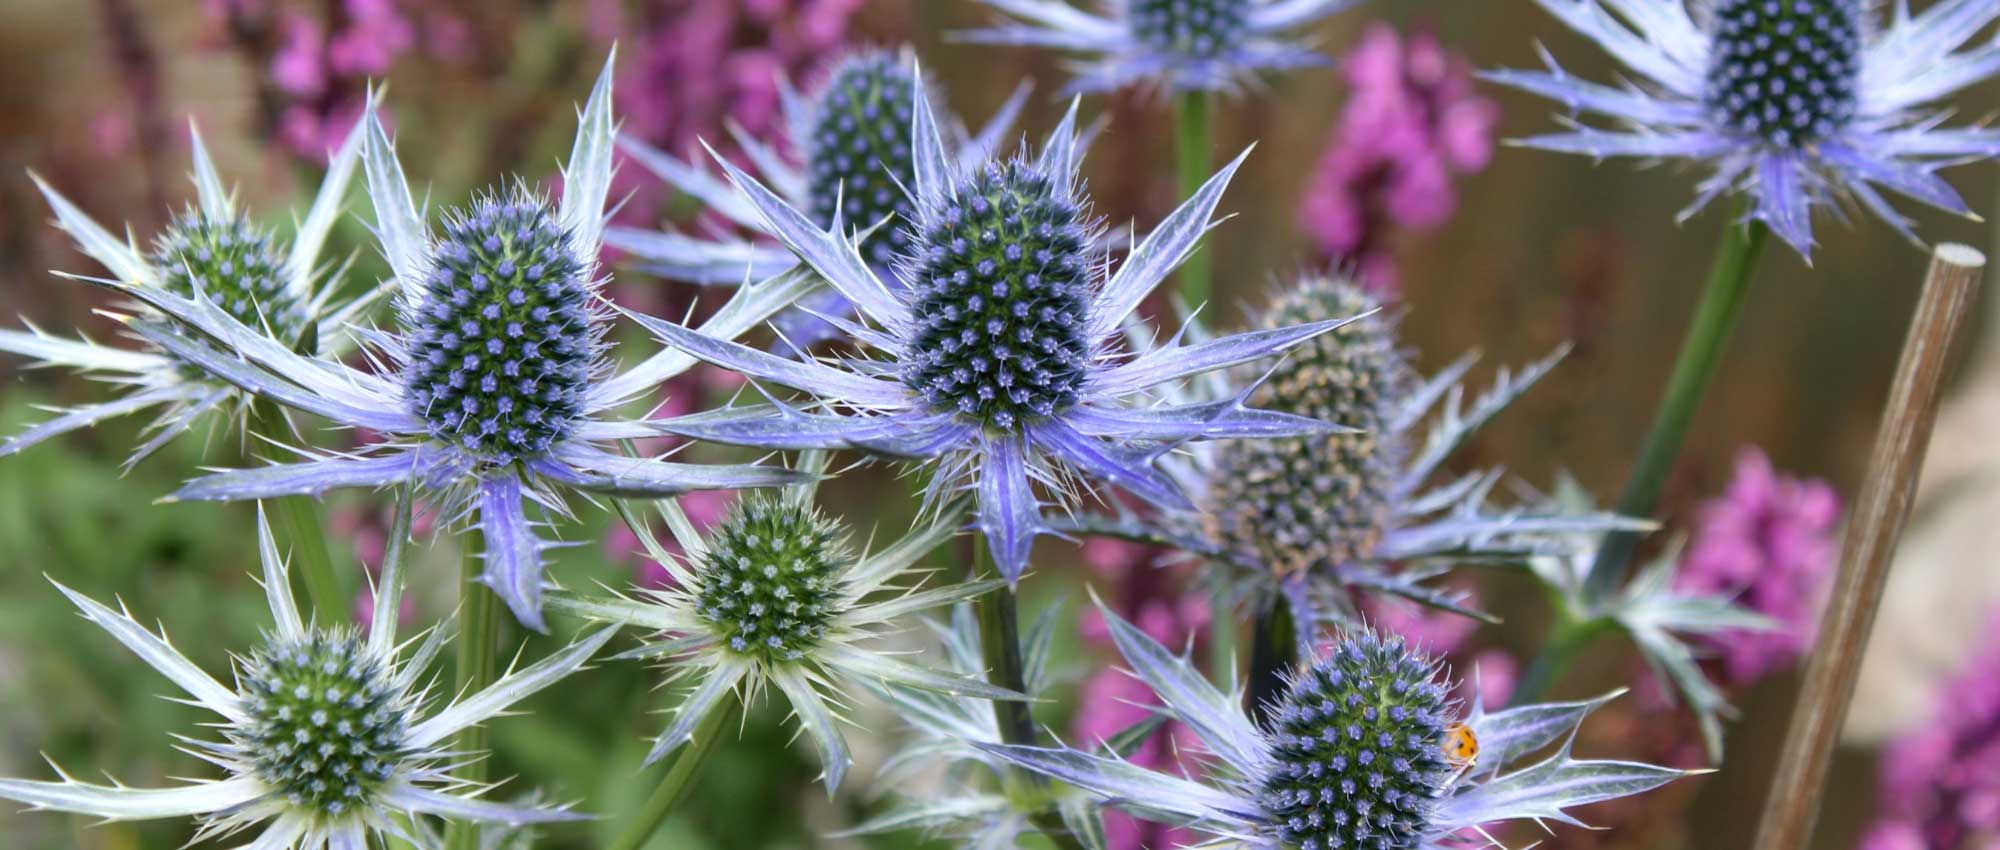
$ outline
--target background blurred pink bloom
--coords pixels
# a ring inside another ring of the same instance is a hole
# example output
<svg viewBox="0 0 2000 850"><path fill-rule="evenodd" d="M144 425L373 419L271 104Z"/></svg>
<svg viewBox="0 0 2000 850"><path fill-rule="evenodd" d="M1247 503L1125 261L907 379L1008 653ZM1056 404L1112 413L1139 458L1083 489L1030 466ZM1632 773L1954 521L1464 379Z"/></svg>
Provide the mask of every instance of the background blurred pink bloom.
<svg viewBox="0 0 2000 850"><path fill-rule="evenodd" d="M1881 757L1878 789L1880 821L1863 840L1863 850L1903 850L1907 848L1988 848L2000 846L2000 625L1994 626L1979 645L1984 647L1958 676L1943 687L1935 697L1932 719L1888 746ZM2000 624L2000 615L1990 620Z"/></svg>
<svg viewBox="0 0 2000 850"><path fill-rule="evenodd" d="M1837 552L1836 529L1840 514L1839 498L1825 481L1787 477L1776 472L1764 453L1753 446L1739 450L1732 479L1722 495L1700 507L1689 544L1678 567L1675 586L1686 591L1731 596L1740 604L1774 620L1782 627L1776 631L1717 634L1708 639L1726 686L1743 689L1779 669L1791 667L1814 640L1819 609Z"/></svg>
<svg viewBox="0 0 2000 850"><path fill-rule="evenodd" d="M1297 213L1300 227L1332 262L1351 264L1363 282L1378 290L1395 291L1397 281L1392 239L1395 230L1425 232L1438 228L1457 210L1457 178L1483 169L1490 157L1494 130L1500 117L1497 104L1473 91L1469 65L1445 49L1431 33L1419 31L1404 39L1386 22L1373 24L1343 64L1351 94L1312 173Z"/></svg>
<svg viewBox="0 0 2000 850"><path fill-rule="evenodd" d="M654 0L634 10L603 0L590 4L585 27L600 42L620 41L622 54L614 101L628 134L674 154L693 154L703 139L728 152L728 126L733 124L759 140L774 142L780 137L779 79L801 81L845 44L849 21L862 0ZM626 219L649 225L660 215L665 191L638 168L622 168L613 194L633 193L624 210Z"/></svg>

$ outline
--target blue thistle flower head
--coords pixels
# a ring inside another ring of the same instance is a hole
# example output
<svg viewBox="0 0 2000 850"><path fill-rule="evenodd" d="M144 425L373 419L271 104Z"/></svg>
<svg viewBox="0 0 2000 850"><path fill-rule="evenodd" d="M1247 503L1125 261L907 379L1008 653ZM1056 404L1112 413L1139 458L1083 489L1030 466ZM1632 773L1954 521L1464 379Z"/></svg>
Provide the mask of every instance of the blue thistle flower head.
<svg viewBox="0 0 2000 850"><path fill-rule="evenodd" d="M838 217L865 225L887 220L909 221L914 211L902 187L914 178L908 131L912 118L914 98L918 91L910 65L888 51L865 51L851 55L836 65L811 98L804 154L810 210L816 221L829 222ZM873 263L885 265L907 250L908 236L904 228L891 226L864 241L864 255Z"/></svg>
<svg viewBox="0 0 2000 850"><path fill-rule="evenodd" d="M1493 498L1505 470L1485 469L1441 481L1432 480L1459 446L1554 368L1566 349L1516 370L1500 369L1490 388L1475 395L1462 386L1476 359L1464 356L1431 377L1416 372L1399 340L1397 315L1381 300L1339 275L1310 274L1284 282L1251 323L1255 335L1353 317L1291 350L1286 358L1257 372L1215 373L1159 390L1161 403L1172 407L1246 405L1272 414L1331 424L1320 432L1198 444L1159 460L1165 476L1196 497L1193 507L1159 509L1147 515L1080 516L1059 523L1063 531L1135 539L1187 552L1228 573L1236 601L1259 604L1275 595L1291 606L1297 623L1358 623L1357 591L1387 594L1461 614L1478 615L1459 595L1424 585L1450 562L1573 552L1589 535L1650 526L1585 506L1553 503L1522 506ZM1205 341L1209 332L1191 321L1185 336ZM1142 345L1140 360L1154 355Z"/></svg>
<svg viewBox="0 0 2000 850"><path fill-rule="evenodd" d="M559 596L553 604L595 621L641 628L653 634L633 656L666 659L669 682L689 684L645 761L650 765L692 740L704 718L733 692L757 694L775 685L821 756L829 792L840 784L851 759L839 716L853 686L908 686L927 692L984 700L1024 698L1022 694L988 684L979 676L932 670L869 646L890 624L913 613L971 599L1000 585L997 580L964 581L916 592L895 582L898 575L959 531L959 512L945 510L912 528L907 535L877 551L857 553L848 547L848 527L826 517L814 505L817 477L786 487L779 496L750 495L735 505L721 522L704 533L669 513L667 525L686 558L654 546L650 552L674 580L668 587L636 589L630 597L605 600ZM815 475L825 472L828 452L805 452L798 467Z"/></svg>
<svg viewBox="0 0 2000 850"><path fill-rule="evenodd" d="M1018 159L1004 164L989 163L952 187L939 213L920 229L913 226L915 250L903 278L911 283L911 355L903 367L903 380L935 410L1001 432L1053 418L1079 402L1094 348L1086 332L1098 265L1092 252L1096 234L1076 202L1057 189L1063 179L1038 173L1032 163Z"/></svg>
<svg viewBox="0 0 2000 850"><path fill-rule="evenodd" d="M1083 57L1069 89L1079 92L1104 92L1140 85L1171 91L1208 90L1235 91L1260 73L1327 64L1327 59L1288 34L1352 5L1355 0L1106 0L1095 15L1061 0L982 0L1011 18L1007 24L960 33L963 40L978 43L1052 48Z"/></svg>
<svg viewBox="0 0 2000 850"><path fill-rule="evenodd" d="M1307 850L1346 848L1414 850L1428 833L1437 798L1445 791L1451 771L1440 746L1455 708L1439 678L1441 663L1408 647L1400 636L1385 637L1364 629L1350 633L1324 658L1293 676L1272 715L1268 736L1273 763L1260 784L1261 801L1283 846Z"/></svg>
<svg viewBox="0 0 2000 850"><path fill-rule="evenodd" d="M1192 57L1211 58L1222 55L1242 38L1248 28L1252 0L1128 0L1126 15L1130 22L1132 32L1138 41L1156 50Z"/></svg>
<svg viewBox="0 0 2000 850"><path fill-rule="evenodd" d="M518 189L506 196L484 196L466 209L447 213L441 235L432 248L422 305L408 331L410 352L403 376L411 410L426 421L431 437L501 466L543 454L569 436L587 407L587 396L600 360L602 328L587 262L576 255L571 234L556 223L546 202Z"/></svg>
<svg viewBox="0 0 2000 850"><path fill-rule="evenodd" d="M1559 101L1573 114L1599 116L1617 127L1582 124L1572 131L1526 138L1528 146L1601 158L1617 156L1702 161L1714 168L1681 218L1689 217L1726 192L1746 195L1747 219L1761 221L1809 261L1814 241L1811 219L1813 208L1849 198L1915 242L1913 226L1884 197L1888 192L1964 216L1972 213L1958 193L1936 173L1947 166L2000 157L2000 129L1944 126L1950 110L1936 102L2000 73L1989 48L1962 49L2000 16L2000 7L1987 0L1941 0L1914 17L1901 2L1885 26L1864 0L1670 0L1636 5L1615 0L1536 0L1564 23L1594 41L1636 75L1638 83L1613 87L1576 78L1544 53L1548 71L1503 70L1487 73L1490 79Z"/></svg>
<svg viewBox="0 0 2000 850"><path fill-rule="evenodd" d="M312 305L287 281L285 248L269 233L240 216L214 217L192 207L178 214L156 241L151 260L161 271L161 285L176 294L191 298L200 292L246 326L267 326L278 339L295 339L312 316Z"/></svg>
<svg viewBox="0 0 2000 850"><path fill-rule="evenodd" d="M598 257L612 166L611 68L608 60L583 111L558 201L551 202L520 188L486 194L447 214L434 232L414 199L372 97L358 131L360 155L376 217L374 229L394 278L400 321L397 330L352 329L369 343L373 369L301 356L290 345L248 328L220 303L152 287L107 285L155 308L175 322L133 322L133 332L214 378L289 407L383 437L363 452L205 475L180 488L177 499L234 500L320 494L334 488L415 483L446 505L446 514L478 521L485 542L482 580L506 601L520 623L541 630L542 552L549 547L526 510L529 501L560 513L569 490L620 496L669 496L693 490L757 488L797 481L796 472L757 465L695 465L617 454L605 445L656 433L614 411L692 365L681 352L661 351L616 374L604 365L602 337L609 317L599 306ZM742 287L703 331L731 337L756 326L817 285L799 273Z"/></svg>
<svg viewBox="0 0 2000 850"><path fill-rule="evenodd" d="M798 661L822 644L830 624L846 609L844 576L854 563L842 528L807 503L752 495L735 504L711 533L707 549L696 557L693 570L698 576L698 611L713 630L729 635L726 644L733 653L769 663Z"/></svg>
<svg viewBox="0 0 2000 850"><path fill-rule="evenodd" d="M1436 660L1399 639L1358 628L1345 633L1322 660L1295 672L1272 711L1271 729L1254 724L1232 682L1219 688L1205 679L1187 656L1169 651L1137 627L1100 605L1112 639L1133 675L1150 688L1160 703L1158 711L1192 731L1209 757L1197 779L1135 765L1112 752L980 742L974 745L991 756L1062 781L1137 817L1209 833L1218 846L1253 848L1410 850L1451 846L1451 835L1511 820L1582 825L1568 809L1649 791L1691 772L1633 762L1576 759L1568 743L1583 717L1618 694L1572 703L1527 705L1490 713L1476 700L1469 708L1447 698L1453 686ZM1478 742L1476 762L1455 764L1444 750L1454 729ZM1514 762L1560 741L1553 754L1525 767Z"/></svg>
<svg viewBox="0 0 2000 850"><path fill-rule="evenodd" d="M0 778L0 799L112 821L194 817L197 838L253 832L249 846L362 848L429 831L429 818L519 825L581 819L563 808L501 802L483 796L492 786L472 786L451 774L455 766L486 755L454 746L453 738L580 669L614 634L601 629L441 706L432 698L424 676L443 635L404 642L398 639L398 621L414 493L404 489L382 566L376 607L365 632L349 627L323 628L303 616L291 591L290 578L260 510L257 545L272 625L261 645L236 659L233 684L227 686L177 650L167 637L132 616L57 584L82 616L171 680L187 705L215 714L216 740L175 736L183 748L224 774L152 789L80 782L58 767L56 781ZM406 653L410 643L427 647Z"/></svg>
<svg viewBox="0 0 2000 850"><path fill-rule="evenodd" d="M837 59L817 83L801 94L781 82L784 144L775 146L738 132L734 141L764 180L819 226L828 227L837 219L870 230L860 250L867 263L886 269L911 250L908 224L916 217L913 201L905 189L916 179L910 132L916 102L921 99L942 117L942 131L956 161L967 167L984 161L1010 130L1025 102L1030 88L1024 82L979 131L971 133L952 116L942 90L916 82L914 55L905 50L861 49ZM733 285L782 273L797 266L797 258L779 245L730 237L707 237L612 226L605 231L606 243L633 256L644 269L666 277L704 284ZM618 143L633 161L741 229L772 236L763 218L725 183L698 166L625 135ZM839 335L839 329L814 315L851 318L854 306L837 291L821 291L778 326L790 344L802 347ZM776 151L784 147L796 152L803 161L795 165Z"/></svg>
<svg viewBox="0 0 2000 850"><path fill-rule="evenodd" d="M322 267L321 252L342 211L359 163L361 135L357 127L329 157L327 171L308 210L283 239L241 207L219 173L196 126L189 124L195 197L142 252L126 234L114 235L37 175L30 175L79 251L103 266L110 278L58 275L108 287L205 302L268 342L299 348L308 355L343 356L352 352L352 337L338 330L372 306L379 292L353 297L340 294L338 271ZM118 398L68 409L0 442L0 456L15 453L52 437L145 409L161 409L146 437L126 458L127 469L242 397L238 388L155 343L138 349L101 344L85 337L62 338L30 325L22 330L0 330L0 350L39 364L73 369L122 388ZM144 309L135 319L165 330L166 315Z"/></svg>
<svg viewBox="0 0 2000 850"><path fill-rule="evenodd" d="M337 816L353 808L375 805L382 787L402 760L412 754L405 742L412 713L383 659L364 652L362 640L350 629L332 631L315 629L293 637L275 637L247 658L239 675L249 716L242 742L259 777L284 796L290 805Z"/></svg>
<svg viewBox="0 0 2000 850"><path fill-rule="evenodd" d="M1064 500L1080 487L1117 486L1170 509L1193 509L1182 489L1153 466L1170 445L1191 441L1322 433L1332 426L1307 417L1249 408L1238 398L1189 406L1155 406L1147 396L1157 387L1278 354L1346 322L1340 318L1181 345L1179 339L1136 357L1124 349L1124 323L1141 300L1195 248L1242 156L1214 176L1111 271L1079 184L1075 105L1036 155L960 168L948 151L927 99L915 96L909 255L887 270L870 264L841 218L824 227L725 159L722 166L771 233L859 309L862 321L832 320L879 359L800 360L772 355L645 317L634 317L670 345L727 368L810 394L841 413L810 413L781 403L659 422L662 429L692 437L778 449L855 448L935 464L929 496L933 505L961 487L978 493L979 525L1002 573L1011 580L1026 568L1031 540L1043 531L1043 493Z"/></svg>

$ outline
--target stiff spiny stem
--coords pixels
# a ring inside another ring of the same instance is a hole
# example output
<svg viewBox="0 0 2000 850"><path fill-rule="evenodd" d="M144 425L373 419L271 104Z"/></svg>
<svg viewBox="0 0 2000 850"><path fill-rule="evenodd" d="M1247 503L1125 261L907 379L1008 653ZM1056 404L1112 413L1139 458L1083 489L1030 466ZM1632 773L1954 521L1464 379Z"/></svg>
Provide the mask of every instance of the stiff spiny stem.
<svg viewBox="0 0 2000 850"><path fill-rule="evenodd" d="M980 597L979 607L982 647L989 684L1027 694L1018 623L1017 596L1013 587L1001 586ZM992 702L1003 743L1035 747L1039 742L1029 702L1004 700ZM1060 850L1083 850L1082 844L1069 829L1058 812L1051 808L1044 808L1030 814L1030 821ZM971 575L983 577L994 573L990 560L990 551L984 540L975 540ZM1038 774L1015 773L1020 775L1006 777L1045 786L1046 780Z"/></svg>
<svg viewBox="0 0 2000 850"><path fill-rule="evenodd" d="M1653 512L1698 408L1719 367L1724 347L1732 335L1770 230L1759 221L1742 221L1746 209L1740 204L1719 245L1706 283L1659 404L1615 509L1622 516L1647 519ZM1615 531L1607 533L1586 578L1582 601L1586 610L1561 612L1562 624L1554 627L1514 694L1515 705L1536 701L1557 684L1583 646L1602 630L1592 626L1608 601L1621 589L1628 576L1641 533L1634 531ZM1563 629L1582 630L1576 634L1558 633Z"/></svg>
<svg viewBox="0 0 2000 850"><path fill-rule="evenodd" d="M1697 410L1717 372L1723 350L1738 323L1740 311L1770 231L1760 222L1730 223L1716 253L1706 285L1669 378L1668 384L1615 509L1627 517L1643 518L1651 516ZM1586 581L1586 599L1594 605L1602 602L1622 587L1629 572L1639 532L1611 532L1599 552Z"/></svg>
<svg viewBox="0 0 2000 850"><path fill-rule="evenodd" d="M1965 245L1947 244L1937 246L1904 346L1859 498L1844 535L1842 561L1819 629L1818 646L1809 659L1755 843L1761 850L1796 850L1807 846L1820 805L1824 784L1860 671L1860 666L1900 535L1907 520L1929 442L1954 341L1969 321L1986 259L1979 252Z"/></svg>
<svg viewBox="0 0 2000 850"><path fill-rule="evenodd" d="M1180 196L1184 199L1191 197L1209 177L1211 159L1210 96L1206 91L1194 90L1177 95L1175 112L1176 134L1176 167ZM1180 270L1181 294L1187 305L1199 307L1209 301L1211 290L1212 253L1204 247L1189 255Z"/></svg>
<svg viewBox="0 0 2000 850"><path fill-rule="evenodd" d="M288 557L291 571L300 576L319 623L328 624L344 623L348 615L348 600L342 592L314 500L306 496L284 496L263 501L280 551ZM252 431L248 438L253 444L266 440L285 445L292 436L283 411L266 401L254 399L251 403Z"/></svg>
<svg viewBox="0 0 2000 850"><path fill-rule="evenodd" d="M1282 595L1273 593L1260 604L1254 626L1248 683L1244 697L1246 711L1262 727L1268 729L1270 711L1285 694L1287 685L1286 676L1299 664L1297 630L1291 606Z"/></svg>
<svg viewBox="0 0 2000 850"><path fill-rule="evenodd" d="M495 681L499 621L497 614L498 596L477 580L483 570L477 533L468 531L461 536L460 625L457 641L454 680L455 693L461 695L479 692ZM485 724L475 724L459 732L453 746L458 753L486 754L490 735ZM476 850L478 837L477 826L464 821L452 821L447 832L446 850ZM468 761L458 769L455 776L471 783L485 783L490 773L488 759L483 757Z"/></svg>

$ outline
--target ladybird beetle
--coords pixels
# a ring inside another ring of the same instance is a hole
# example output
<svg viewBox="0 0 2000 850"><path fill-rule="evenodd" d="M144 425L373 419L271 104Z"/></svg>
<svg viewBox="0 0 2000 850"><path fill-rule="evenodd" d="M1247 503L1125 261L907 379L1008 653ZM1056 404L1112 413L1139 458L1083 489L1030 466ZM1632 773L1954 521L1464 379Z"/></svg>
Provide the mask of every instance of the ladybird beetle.
<svg viewBox="0 0 2000 850"><path fill-rule="evenodd" d="M1469 726L1463 723L1455 723L1446 729L1441 744L1441 749L1446 760L1455 771L1463 772L1476 764L1479 752L1479 743L1476 735Z"/></svg>

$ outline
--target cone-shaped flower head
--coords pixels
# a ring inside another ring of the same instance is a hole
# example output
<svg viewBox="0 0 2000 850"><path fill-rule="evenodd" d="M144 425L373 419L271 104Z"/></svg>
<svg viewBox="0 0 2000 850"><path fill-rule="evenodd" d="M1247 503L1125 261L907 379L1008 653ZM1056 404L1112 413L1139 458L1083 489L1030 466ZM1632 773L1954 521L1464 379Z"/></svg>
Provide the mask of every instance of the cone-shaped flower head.
<svg viewBox="0 0 2000 850"><path fill-rule="evenodd" d="M933 464L931 503L962 487L977 492L979 526L1003 575L1015 580L1026 567L1032 539L1044 531L1039 490L1065 499L1078 486L1114 485L1169 507L1192 507L1183 492L1152 466L1169 446L1185 441L1308 434L1329 429L1314 419L1246 408L1237 399L1187 406L1152 406L1146 395L1160 385L1274 355L1341 324L1339 319L1184 345L1175 341L1135 358L1125 349L1120 329L1142 298L1196 247L1241 156L1168 217L1111 272L1077 179L1075 105L1036 157L961 168L949 157L927 99L918 97L912 143L916 161L909 255L889 270L869 266L842 220L824 229L756 180L725 162L730 177L781 240L855 304L870 325L841 321L844 330L880 355L875 360L798 361L711 339L668 323L638 319L670 344L746 375L803 391L838 408L836 413L806 412L781 403L661 421L662 429L699 438L774 448L857 448Z"/></svg>
<svg viewBox="0 0 2000 850"><path fill-rule="evenodd" d="M118 820L194 817L201 823L197 839L231 834L265 824L251 846L263 848L361 848L406 833L405 819L427 816L516 825L578 817L559 808L502 804L481 798L492 788L451 777L452 765L484 754L449 750L452 735L484 721L579 669L612 636L604 629L435 711L426 695L425 671L445 641L435 631L409 656L401 652L395 632L412 497L406 490L383 568L382 594L366 634L303 620L290 590L289 577L260 512L259 538L264 588L276 623L261 645L238 660L232 690L122 610L115 611L65 587L57 586L91 620L172 680L195 704L221 716L222 741L194 742L191 751L226 771L225 778L160 789L84 783L63 775L60 781L0 779L0 796L36 807Z"/></svg>
<svg viewBox="0 0 2000 850"><path fill-rule="evenodd" d="M1864 0L1665 0L1637 4L1620 0L1537 0L1564 23L1596 42L1638 76L1639 84L1615 87L1578 80L1544 54L1549 71L1496 71L1489 78L1560 101L1574 113L1597 115L1621 125L1617 130L1589 126L1525 140L1530 146L1602 157L1703 160L1714 167L1683 219L1727 191L1747 194L1748 217L1763 222L1803 256L1811 257L1811 208L1850 197L1914 241L1911 223L1888 204L1882 189L1958 214L1972 213L1957 193L1935 173L1943 167L2000 155L2000 130L1943 127L1948 111L1934 102L2000 73L2000 44L1963 48L2000 15L1991 0L1941 0L1913 18L1904 0L1892 4L1892 18L1883 26Z"/></svg>
<svg viewBox="0 0 2000 850"><path fill-rule="evenodd" d="M776 684L819 751L829 792L841 782L851 758L834 709L845 703L849 687L897 684L976 699L1021 699L1021 695L986 684L980 677L932 671L863 645L900 617L971 598L996 586L998 581L954 582L928 591L897 587L890 582L952 535L962 520L957 503L902 539L871 555L854 550L844 525L821 514L814 505L814 483L791 486L775 496L747 495L711 530L699 533L672 501L660 504L684 557L676 557L641 529L641 542L675 580L666 588L633 590L631 597L608 599L558 597L552 604L594 620L652 630L658 637L623 657L664 658L674 682L691 681L690 689L647 757L650 764L685 744L732 690L753 696ZM801 467L814 475L824 470L825 453L807 453Z"/></svg>
<svg viewBox="0 0 2000 850"><path fill-rule="evenodd" d="M1389 428L1394 405L1407 394L1416 379L1396 345L1394 319L1380 312L1381 305L1357 286L1328 278L1311 278L1305 285L1283 292L1264 313L1260 325L1278 327L1344 316L1365 316L1299 347L1275 366L1250 398L1254 405L1348 426L1352 431L1293 439L1219 443L1215 454L1220 472L1208 482L1216 534L1236 550L1257 553L1275 572L1293 575L1321 563L1354 563L1372 558L1390 520L1391 494L1412 435Z"/></svg>
<svg viewBox="0 0 2000 850"><path fill-rule="evenodd" d="M1441 746L1452 707L1438 678L1439 664L1410 650L1399 636L1384 638L1367 631L1348 636L1330 655L1293 677L1274 712L1268 734L1273 763L1261 782L1261 801L1272 816L1281 844L1306 850L1359 847L1407 850L1417 847L1430 826L1436 802L1452 776Z"/></svg>
<svg viewBox="0 0 2000 850"><path fill-rule="evenodd" d="M1554 754L1529 767L1513 768L1512 761L1570 736L1586 714L1606 700L1522 706L1491 714L1475 703L1469 710L1447 699L1452 687L1437 660L1395 638L1352 630L1310 667L1296 671L1271 713L1271 728L1260 728L1244 713L1241 695L1220 690L1203 679L1186 657L1177 656L1107 609L1103 615L1132 673L1154 690L1166 714L1195 732L1211 758L1199 781L1141 767L1115 755L1077 749L980 744L987 752L1086 790L1107 804L1150 819L1212 833L1226 845L1304 850L1434 848L1459 831L1514 819L1578 823L1566 809L1643 792L1687 774L1683 771L1632 762L1576 760L1565 741ZM1457 765L1446 754L1447 733L1461 725L1478 744L1475 763Z"/></svg>
<svg viewBox="0 0 2000 850"><path fill-rule="evenodd" d="M504 465L519 458L539 456L571 436L586 407L604 324L593 310L586 264L573 251L570 233L558 226L545 202L519 191L510 196L482 198L466 210L447 213L444 235L433 247L421 310L409 334L410 353L402 375L411 411L425 419L432 439Z"/></svg>
<svg viewBox="0 0 2000 850"><path fill-rule="evenodd" d="M853 55L835 67L811 104L804 153L810 211L815 221L829 222L840 216L851 222L867 224L890 219L910 220L915 212L903 188L914 172L908 133L917 91L911 64L888 52L872 51ZM906 250L907 230L891 225L864 242L863 254L873 263L885 265Z"/></svg>
<svg viewBox="0 0 2000 850"><path fill-rule="evenodd" d="M165 292L182 299L204 299L275 344L306 349L306 356L347 353L352 338L337 330L375 301L376 292L359 298L335 299L339 281L327 280L320 252L343 207L358 161L362 137L358 126L330 157L328 169L309 211L288 243L250 217L225 186L197 130L190 126L196 200L155 237L152 251L142 253L128 239L116 237L37 176L36 183L79 250L110 270L117 285ZM200 422L207 414L242 398L236 388L154 344L136 350L50 335L31 325L24 331L0 330L0 349L44 365L71 368L125 388L121 398L70 409L0 443L0 456L15 453L41 441L109 418L163 406L146 439L125 461L128 468ZM159 318L149 309L139 309L141 322Z"/></svg>
<svg viewBox="0 0 2000 850"><path fill-rule="evenodd" d="M962 34L968 42L1047 47L1078 55L1071 90L1082 92L1108 91L1139 85L1169 90L1237 90L1258 73L1325 64L1325 58L1286 34L1352 5L1354 0L1104 0L1097 14L1082 11L1064 0L982 0L986 4L1011 17L1015 22Z"/></svg>
<svg viewBox="0 0 2000 850"><path fill-rule="evenodd" d="M1328 317L1361 316L1300 346L1266 372L1238 374L1234 387L1221 374L1161 391L1165 405L1183 407L1248 403L1261 410L1345 426L1328 432L1261 440L1222 441L1197 445L1160 461L1167 474L1186 491L1199 494L1196 507L1156 512L1152 516L1084 517L1062 523L1065 530L1114 535L1180 549L1233 572L1237 596L1247 603L1278 592L1291 602L1298 622L1359 621L1352 593L1357 588L1407 597L1420 603L1471 614L1455 595L1423 585L1454 562L1576 549L1579 534L1641 525L1596 511L1496 505L1490 495L1503 478L1501 469L1477 471L1438 485L1429 481L1456 448L1554 367L1562 351L1515 372L1502 369L1490 390L1468 401L1461 384L1475 360L1466 356L1428 379L1414 371L1397 341L1397 319L1354 282L1328 275L1310 275L1282 286L1273 303L1255 318L1253 334L1321 323ZM1192 324L1187 337L1205 340L1205 330Z"/></svg>
<svg viewBox="0 0 2000 850"><path fill-rule="evenodd" d="M905 189L916 179L910 131L916 99L923 98L940 117L946 141L959 163L969 166L985 160L1016 120L1029 92L1024 83L976 135L968 133L951 114L942 91L917 84L913 56L906 50L857 50L834 63L821 81L804 94L782 87L785 137L772 146L738 132L735 139L766 184L822 228L839 219L873 231L863 239L861 254L871 264L884 269L909 250L905 223L914 219L914 206ZM799 260L781 245L612 226L605 233L606 244L635 256L641 268L667 277L705 284L733 284L780 273L796 266ZM675 188L694 197L734 225L763 236L773 235L760 214L725 182L698 167L624 135L618 143L634 161ZM808 318L781 327L792 343L802 346L839 333L836 327ZM800 308L841 318L851 317L854 308L835 290L811 298ZM800 160L795 166L776 150L795 151Z"/></svg>
<svg viewBox="0 0 2000 850"><path fill-rule="evenodd" d="M436 493L460 517L478 516L487 568L480 579L501 596L524 625L541 629L542 541L527 513L527 500L561 511L561 489L628 496L777 485L797 478L789 471L759 466L682 464L613 454L601 444L655 433L638 423L612 418L612 411L696 362L679 351L664 351L614 375L601 342L610 318L599 295L598 256L615 133L610 110L611 65L608 61L582 114L559 202L550 202L520 187L485 195L445 215L439 233L428 230L373 106L364 117L364 163L382 252L395 274L400 320L397 332L361 330L380 368L364 370L336 362L310 360L252 331L208 301L123 286L195 333L135 325L137 332L211 374L272 400L385 438L356 456L335 456L214 474L192 481L175 495L184 499L237 500L413 481ZM799 272L741 288L701 331L731 337L757 325L816 284Z"/></svg>

